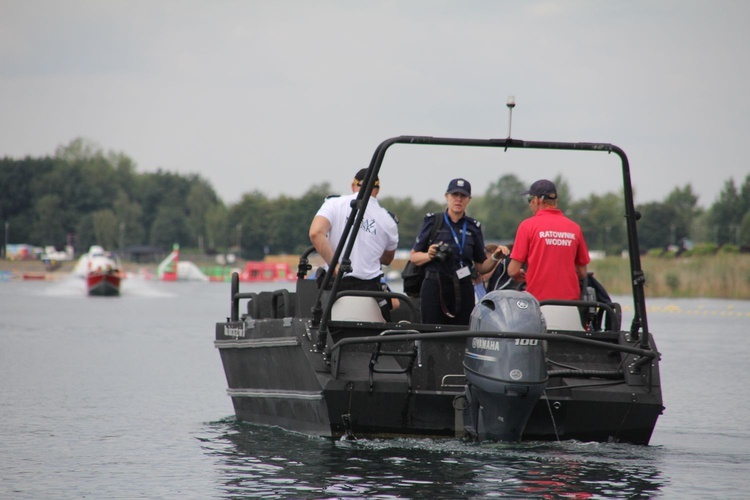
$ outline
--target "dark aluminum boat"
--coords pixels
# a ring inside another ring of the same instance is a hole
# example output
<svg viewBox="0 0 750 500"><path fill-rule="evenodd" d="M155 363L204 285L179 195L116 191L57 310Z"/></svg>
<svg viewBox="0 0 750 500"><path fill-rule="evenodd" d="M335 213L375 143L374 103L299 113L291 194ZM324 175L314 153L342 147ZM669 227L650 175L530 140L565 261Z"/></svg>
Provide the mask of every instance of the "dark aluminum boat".
<svg viewBox="0 0 750 500"><path fill-rule="evenodd" d="M633 319L629 329L621 329L621 305L593 298L585 301L538 301L525 291L495 291L482 298L475 307L468 328L420 323L417 302L401 293L383 292L339 291L341 275L326 274L320 287L308 277L310 248L300 259L296 289L256 293L241 293L237 273L232 276L230 317L216 325L215 346L219 349L237 419L315 435L337 437L422 436L466 437L478 440L574 440L648 444L663 407L659 371L660 356L648 327L644 290L645 277L641 267L629 167L625 153L613 144L536 142L513 139L468 139L404 136L383 141L376 149L332 262L345 270L351 268L349 257L371 193L388 147L397 144L584 151L614 154L621 159L632 290ZM382 321L375 298L396 297L402 303L391 322ZM240 303L247 305L240 316Z"/></svg>

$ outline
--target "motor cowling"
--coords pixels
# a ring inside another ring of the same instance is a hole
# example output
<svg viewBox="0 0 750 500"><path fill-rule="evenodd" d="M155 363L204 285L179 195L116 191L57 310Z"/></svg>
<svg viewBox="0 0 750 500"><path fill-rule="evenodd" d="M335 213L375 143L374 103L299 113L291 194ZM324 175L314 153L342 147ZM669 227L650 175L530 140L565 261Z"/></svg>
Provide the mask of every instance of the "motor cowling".
<svg viewBox="0 0 750 500"><path fill-rule="evenodd" d="M546 363L543 340L529 338L505 338L476 336L467 339L464 358L464 371L467 379L466 394L467 403L464 412L464 427L467 434L479 440L519 441L532 410L543 393L547 380ZM475 307L471 315L470 331L496 331L514 333L546 333L546 326L538 301L526 292L511 290L501 290L488 293Z"/></svg>

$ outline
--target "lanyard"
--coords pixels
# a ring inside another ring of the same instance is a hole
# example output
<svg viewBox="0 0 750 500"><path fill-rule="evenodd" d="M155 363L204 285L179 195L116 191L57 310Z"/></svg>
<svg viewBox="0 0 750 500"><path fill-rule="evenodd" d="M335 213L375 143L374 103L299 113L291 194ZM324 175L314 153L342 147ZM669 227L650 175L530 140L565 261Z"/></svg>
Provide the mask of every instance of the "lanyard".
<svg viewBox="0 0 750 500"><path fill-rule="evenodd" d="M447 212L443 212L445 222L452 234L453 238L457 245L459 250L459 263L461 267L463 267L463 263L462 259L466 236L467 222L466 218L464 217L462 232L462 238L460 244L456 234L447 215Z"/></svg>

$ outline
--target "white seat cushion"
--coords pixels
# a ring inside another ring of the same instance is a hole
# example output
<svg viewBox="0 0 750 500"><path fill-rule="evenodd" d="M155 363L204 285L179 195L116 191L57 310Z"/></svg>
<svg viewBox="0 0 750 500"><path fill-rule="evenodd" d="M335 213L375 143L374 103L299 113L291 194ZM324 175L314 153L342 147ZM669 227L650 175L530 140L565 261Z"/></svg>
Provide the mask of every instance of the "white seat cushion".
<svg viewBox="0 0 750 500"><path fill-rule="evenodd" d="M345 296L340 298L334 303L331 313L331 320L338 321L356 321L379 322L386 322L375 298L369 297L363 297Z"/></svg>
<svg viewBox="0 0 750 500"><path fill-rule="evenodd" d="M554 305L541 305L541 311L544 316L548 330L558 330L581 331L585 331L582 324L578 307Z"/></svg>

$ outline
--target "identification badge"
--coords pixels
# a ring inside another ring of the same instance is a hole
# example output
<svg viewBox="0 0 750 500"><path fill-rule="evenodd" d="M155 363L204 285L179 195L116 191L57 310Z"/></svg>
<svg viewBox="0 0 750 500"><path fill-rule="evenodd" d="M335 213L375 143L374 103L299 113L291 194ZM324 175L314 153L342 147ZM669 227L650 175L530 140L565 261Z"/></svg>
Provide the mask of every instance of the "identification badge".
<svg viewBox="0 0 750 500"><path fill-rule="evenodd" d="M462 279L466 277L470 276L471 272L468 266L464 266L456 271L456 274L459 279Z"/></svg>

